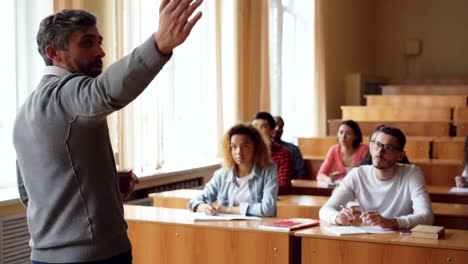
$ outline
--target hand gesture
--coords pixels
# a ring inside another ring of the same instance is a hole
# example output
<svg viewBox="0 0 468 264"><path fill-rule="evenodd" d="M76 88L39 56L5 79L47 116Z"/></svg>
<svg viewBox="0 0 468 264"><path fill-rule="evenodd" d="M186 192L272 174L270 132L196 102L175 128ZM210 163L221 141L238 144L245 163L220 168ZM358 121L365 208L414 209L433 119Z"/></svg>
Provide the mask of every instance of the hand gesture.
<svg viewBox="0 0 468 264"><path fill-rule="evenodd" d="M335 220L337 224L344 225L349 225L355 218L352 210L344 207L342 207L341 212L340 210Z"/></svg>
<svg viewBox="0 0 468 264"><path fill-rule="evenodd" d="M380 212L374 211L368 211L363 213L360 217L362 219L362 223L365 225L379 226L383 228L397 228L398 226L398 222L394 219L389 219L385 218L378 213Z"/></svg>
<svg viewBox="0 0 468 264"><path fill-rule="evenodd" d="M170 54L174 48L181 44L186 40L194 26L203 14L199 11L192 19L188 20L196 9L202 4L202 0L163 0L160 6L159 15L159 30L155 33L154 38L156 45L160 52L164 54Z"/></svg>

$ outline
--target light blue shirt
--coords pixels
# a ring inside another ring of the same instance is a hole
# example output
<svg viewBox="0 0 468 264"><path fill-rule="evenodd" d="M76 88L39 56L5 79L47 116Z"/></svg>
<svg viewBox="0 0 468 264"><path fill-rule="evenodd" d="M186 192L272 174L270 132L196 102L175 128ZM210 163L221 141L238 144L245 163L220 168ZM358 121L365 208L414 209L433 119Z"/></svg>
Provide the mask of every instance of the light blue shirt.
<svg viewBox="0 0 468 264"><path fill-rule="evenodd" d="M253 173L251 178L248 182L248 187L251 195L250 202L244 202L239 204L241 214L263 217L271 217L276 216L276 203L278 191L277 169L275 164L273 163L260 170L257 166L253 166ZM238 185L234 171L223 167L214 172L212 179L206 185L202 193L192 198L189 204L189 209L193 211L199 204L207 202L213 202L217 201L219 206L234 207L234 199L238 189Z"/></svg>

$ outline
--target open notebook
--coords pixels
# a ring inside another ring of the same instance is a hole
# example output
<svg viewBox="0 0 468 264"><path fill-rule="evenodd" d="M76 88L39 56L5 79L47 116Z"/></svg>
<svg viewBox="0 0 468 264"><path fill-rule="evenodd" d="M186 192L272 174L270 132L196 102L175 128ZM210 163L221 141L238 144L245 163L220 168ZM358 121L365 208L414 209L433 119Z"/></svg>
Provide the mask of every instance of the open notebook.
<svg viewBox="0 0 468 264"><path fill-rule="evenodd" d="M261 220L261 218L254 216L246 216L238 214L219 214L212 216L213 215L208 215L204 213L200 212L194 212L189 214L193 219L195 221L208 221L229 220Z"/></svg>
<svg viewBox="0 0 468 264"><path fill-rule="evenodd" d="M391 229L385 229L378 226L321 226L322 229L340 236L342 235L361 234L377 234L394 233L395 231Z"/></svg>
<svg viewBox="0 0 468 264"><path fill-rule="evenodd" d="M468 188L462 188L456 187L452 187L449 191L449 193L468 193Z"/></svg>

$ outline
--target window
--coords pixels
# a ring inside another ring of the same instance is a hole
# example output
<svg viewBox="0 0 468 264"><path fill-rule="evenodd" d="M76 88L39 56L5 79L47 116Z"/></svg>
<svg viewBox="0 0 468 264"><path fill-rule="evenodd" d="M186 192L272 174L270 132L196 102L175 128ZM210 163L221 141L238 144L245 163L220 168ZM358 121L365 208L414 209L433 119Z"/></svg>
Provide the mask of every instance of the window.
<svg viewBox="0 0 468 264"><path fill-rule="evenodd" d="M2 169L2 175L0 178L0 188L16 186L16 169L15 165L16 157L12 142L12 137L13 125L17 109L22 103L29 93L34 90L42 75L42 71L44 67L44 63L41 57L37 51L37 45L35 39L40 21L53 10L53 1L38 1L19 0L15 1L3 1L0 3L2 10L0 34L9 40L0 42L0 48L3 52L4 63L1 64L0 77L2 81L2 102L0 106L0 166Z"/></svg>
<svg viewBox="0 0 468 264"><path fill-rule="evenodd" d="M232 18L227 11L228 5L221 8L225 11L218 12L229 15L224 20L228 23L219 28L217 13L221 7L217 5L218 1L205 1L201 7L203 17L194 28L186 42L176 48L171 59L143 94L119 113L118 121L121 125L113 126L119 128L113 139L118 155L120 168L132 168L138 173L144 173L163 167L181 166L214 160L217 156L219 141L219 128L227 124L231 127L234 114L231 108L233 104L229 105L220 94L233 94L234 84L227 82L233 79L229 66L234 60L226 54L232 54L232 43L229 38L233 35ZM158 28L158 18L154 11L159 8L160 0L141 0L139 1L124 1L122 16L124 28L122 32L124 54L128 53L145 40ZM226 31L219 44L216 36L224 30ZM226 45L225 49L218 53L222 42Z"/></svg>
<svg viewBox="0 0 468 264"><path fill-rule="evenodd" d="M270 0L270 68L271 110L272 114L278 114L283 116L286 124L284 137L288 140L294 137L310 137L313 129L314 107L310 104L314 104L315 87L315 1L307 0Z"/></svg>

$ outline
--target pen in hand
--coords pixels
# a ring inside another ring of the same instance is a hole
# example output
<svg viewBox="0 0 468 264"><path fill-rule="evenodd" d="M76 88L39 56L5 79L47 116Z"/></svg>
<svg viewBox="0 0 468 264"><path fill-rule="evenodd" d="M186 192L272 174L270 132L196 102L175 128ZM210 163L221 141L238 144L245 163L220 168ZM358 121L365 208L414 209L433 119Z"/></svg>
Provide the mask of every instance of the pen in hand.
<svg viewBox="0 0 468 264"><path fill-rule="evenodd" d="M204 209L205 214L210 215L216 215L217 213L217 208L210 203L207 198L208 197L203 196L203 203L205 204Z"/></svg>

